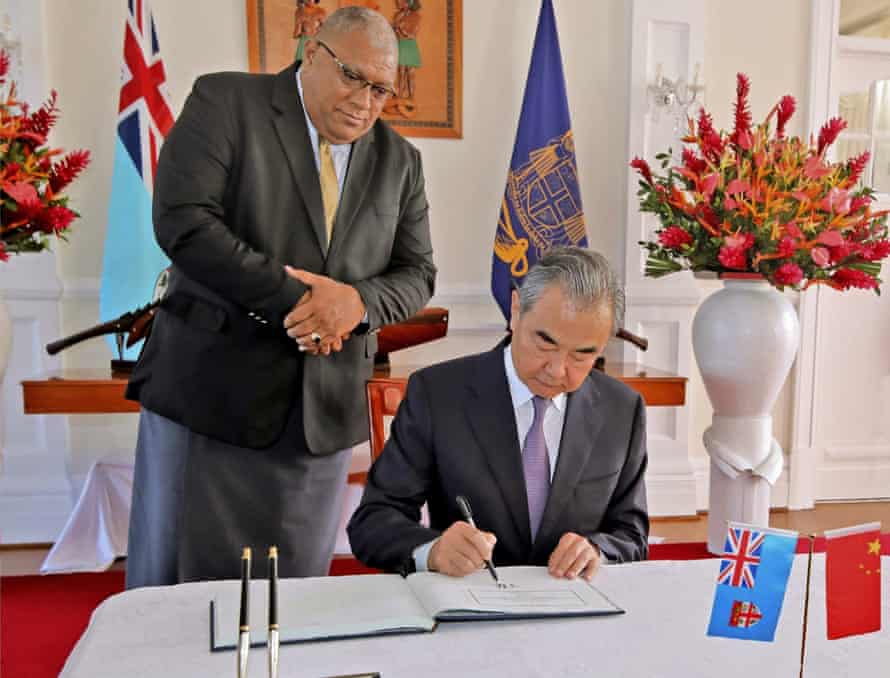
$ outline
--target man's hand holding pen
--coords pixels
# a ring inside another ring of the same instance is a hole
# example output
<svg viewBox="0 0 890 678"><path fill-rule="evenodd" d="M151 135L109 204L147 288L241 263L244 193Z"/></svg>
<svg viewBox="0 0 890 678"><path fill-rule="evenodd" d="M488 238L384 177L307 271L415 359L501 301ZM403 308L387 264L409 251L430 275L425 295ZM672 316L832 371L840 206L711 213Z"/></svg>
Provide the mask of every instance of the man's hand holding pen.
<svg viewBox="0 0 890 678"><path fill-rule="evenodd" d="M326 355L342 350L342 342L349 338L351 332L362 320L366 310L363 301L355 288L327 277L286 266L286 273L307 285L311 288L298 302L285 318L284 327L288 335L296 340L301 350L314 355Z"/></svg>
<svg viewBox="0 0 890 678"><path fill-rule="evenodd" d="M457 577L464 576L480 569L486 560L490 560L497 540L494 534L482 531L463 521L459 521L452 524L437 540L431 548L428 558L428 566L430 570Z"/></svg>

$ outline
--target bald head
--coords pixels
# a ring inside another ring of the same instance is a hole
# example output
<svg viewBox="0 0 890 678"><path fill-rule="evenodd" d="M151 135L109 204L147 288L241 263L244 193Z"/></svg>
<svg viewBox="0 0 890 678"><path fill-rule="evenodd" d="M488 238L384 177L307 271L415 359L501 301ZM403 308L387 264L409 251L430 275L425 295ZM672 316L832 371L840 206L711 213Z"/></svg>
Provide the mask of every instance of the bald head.
<svg viewBox="0 0 890 678"><path fill-rule="evenodd" d="M379 13L365 7L349 6L337 10L324 21L317 35L320 40L327 42L337 42L343 38L348 39L349 34L356 32L362 33L370 45L375 48L387 52L392 57L397 59L398 53L398 44L397 37L392 27L385 17Z"/></svg>

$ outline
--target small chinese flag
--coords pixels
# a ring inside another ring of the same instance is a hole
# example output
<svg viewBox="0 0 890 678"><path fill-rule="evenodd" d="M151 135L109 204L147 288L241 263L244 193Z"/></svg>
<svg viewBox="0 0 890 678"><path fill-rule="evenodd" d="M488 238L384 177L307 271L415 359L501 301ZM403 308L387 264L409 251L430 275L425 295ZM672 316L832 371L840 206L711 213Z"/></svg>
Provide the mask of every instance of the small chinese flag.
<svg viewBox="0 0 890 678"><path fill-rule="evenodd" d="M881 630L881 556L880 523L870 523L826 532L826 582L827 636L829 640Z"/></svg>

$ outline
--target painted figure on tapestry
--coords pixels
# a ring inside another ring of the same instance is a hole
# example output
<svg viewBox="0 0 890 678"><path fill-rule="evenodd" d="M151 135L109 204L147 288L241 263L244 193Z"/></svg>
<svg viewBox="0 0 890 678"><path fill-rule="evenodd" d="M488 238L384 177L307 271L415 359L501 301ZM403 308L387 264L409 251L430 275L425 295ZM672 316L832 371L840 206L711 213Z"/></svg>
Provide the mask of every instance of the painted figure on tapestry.
<svg viewBox="0 0 890 678"><path fill-rule="evenodd" d="M392 114L399 114L405 117L413 117L417 111L414 103L415 89L415 70L421 66L422 62L417 40L421 19L421 5L420 0L396 0L397 10L392 24L398 38L399 46L397 89L398 97L391 100L387 106L386 112Z"/></svg>
<svg viewBox="0 0 890 678"><path fill-rule="evenodd" d="M320 0L296 0L297 7L295 13L295 19L293 37L298 40L295 58L298 61L302 61L304 45L310 39L316 35L327 14L325 10L318 6Z"/></svg>

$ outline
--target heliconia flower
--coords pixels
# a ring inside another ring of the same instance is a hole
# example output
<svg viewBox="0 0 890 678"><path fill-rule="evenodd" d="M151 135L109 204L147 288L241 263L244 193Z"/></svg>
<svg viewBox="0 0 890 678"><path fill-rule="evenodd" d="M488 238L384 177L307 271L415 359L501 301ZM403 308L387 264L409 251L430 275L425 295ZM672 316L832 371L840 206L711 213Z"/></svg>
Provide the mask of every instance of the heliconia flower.
<svg viewBox="0 0 890 678"><path fill-rule="evenodd" d="M666 248L671 249L679 249L686 245L691 244L693 241L691 234L679 226L672 225L659 233L658 238L661 245Z"/></svg>
<svg viewBox="0 0 890 678"><path fill-rule="evenodd" d="M836 230L827 230L819 234L817 238L818 243L831 247L839 247L845 242L842 234Z"/></svg>
<svg viewBox="0 0 890 678"><path fill-rule="evenodd" d="M742 194L746 194L750 191L751 187L750 183L747 180L733 179L728 185L725 192L730 195Z"/></svg>
<svg viewBox="0 0 890 678"><path fill-rule="evenodd" d="M865 245L861 248L860 256L867 261L878 261L887 257L890 253L890 240L885 239L872 242Z"/></svg>
<svg viewBox="0 0 890 678"><path fill-rule="evenodd" d="M776 137L780 139L784 138L785 131L785 127L788 121L792 116L796 107L796 101L792 96L787 95L782 98L777 106L777 116Z"/></svg>
<svg viewBox="0 0 890 678"><path fill-rule="evenodd" d="M700 187L700 191L706 199L710 199L710 198L717 186L720 175L717 173L712 173L702 178Z"/></svg>
<svg viewBox="0 0 890 678"><path fill-rule="evenodd" d="M845 189L840 189L836 187L832 187L824 198L817 203L817 207L827 212L843 215L850 211L851 203L850 191Z"/></svg>
<svg viewBox="0 0 890 678"><path fill-rule="evenodd" d="M810 156L804 164L804 174L808 179L817 180L831 173L830 168L826 167L822 160L819 156Z"/></svg>
<svg viewBox="0 0 890 678"><path fill-rule="evenodd" d="M825 150L833 143L839 134L847 125L846 121L839 117L835 117L828 120L821 128L818 137L818 142L817 153L821 156Z"/></svg>
<svg viewBox="0 0 890 678"><path fill-rule="evenodd" d="M867 166L870 159L870 152L866 150L854 157L849 159L846 166L849 173L848 180L847 178L848 185L852 186L856 184Z"/></svg>
<svg viewBox="0 0 890 678"><path fill-rule="evenodd" d="M751 119L751 115L748 105L748 97L750 90L750 81L746 75L742 73L737 73L736 101L734 109L735 113L735 121L734 130L731 140L738 145L746 149L750 148L751 139L750 135ZM743 146L743 139L747 139L747 146Z"/></svg>
<svg viewBox="0 0 890 678"><path fill-rule="evenodd" d="M638 171L643 178L650 186L654 184L654 182L649 164L643 159L638 157L634 157L630 164L631 167Z"/></svg>
<svg viewBox="0 0 890 678"><path fill-rule="evenodd" d="M797 240L793 237L786 235L779 242L777 249L777 254L782 258L788 258L794 255L798 247Z"/></svg>
<svg viewBox="0 0 890 678"><path fill-rule="evenodd" d="M731 269L743 270L747 268L746 252L743 248L723 246L718 253L718 261L725 267Z"/></svg>
<svg viewBox="0 0 890 678"><path fill-rule="evenodd" d="M810 252L811 258L816 265L822 268L824 268L829 265L831 258L829 250L824 247L813 247Z"/></svg>
<svg viewBox="0 0 890 678"><path fill-rule="evenodd" d="M844 290L852 288L867 289L876 289L878 285L878 281L872 276L858 269L842 268L835 272L831 279L838 288Z"/></svg>
<svg viewBox="0 0 890 678"><path fill-rule="evenodd" d="M777 268L773 276L776 283L783 286L794 286L800 283L804 276L802 269L796 264L790 262L784 264Z"/></svg>
<svg viewBox="0 0 890 678"><path fill-rule="evenodd" d="M754 245L755 239L752 233L737 233L724 236L724 242L726 247L732 249L739 249L744 252L751 248Z"/></svg>

